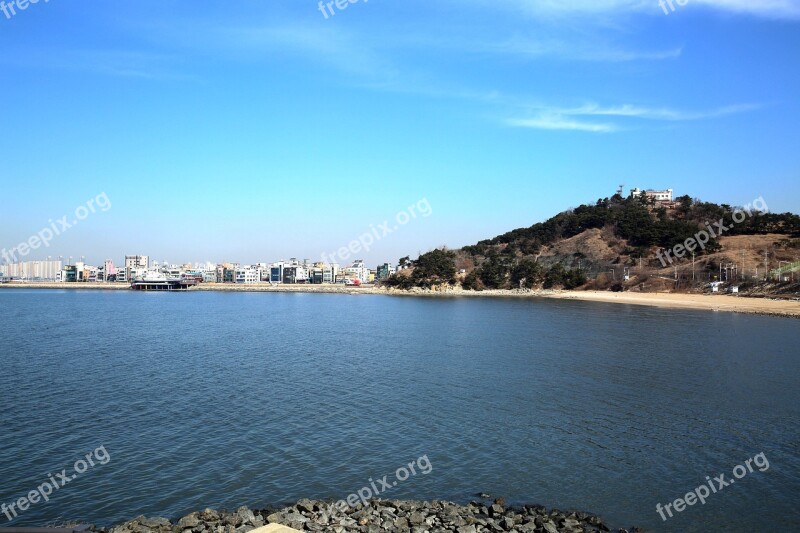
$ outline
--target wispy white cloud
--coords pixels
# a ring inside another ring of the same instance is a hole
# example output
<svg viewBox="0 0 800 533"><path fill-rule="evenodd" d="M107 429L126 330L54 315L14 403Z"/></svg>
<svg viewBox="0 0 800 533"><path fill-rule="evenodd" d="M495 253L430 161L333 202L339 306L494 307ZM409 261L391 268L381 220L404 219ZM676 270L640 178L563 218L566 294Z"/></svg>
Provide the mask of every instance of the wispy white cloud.
<svg viewBox="0 0 800 533"><path fill-rule="evenodd" d="M558 32L553 32L548 29L539 28L532 30L523 28L507 37L506 31L500 36L479 36L455 32L445 35L441 34L433 35L422 33L392 37L392 45L403 48L429 51L433 50L451 52L462 54L489 54L517 56L523 59L557 59L575 61L606 62L650 61L677 59L683 54L683 47L679 46L657 49L643 50L616 43L606 35L588 35L584 32L568 31L560 28ZM387 44L388 39L382 39L383 44Z"/></svg>
<svg viewBox="0 0 800 533"><path fill-rule="evenodd" d="M800 19L800 0L690 0L689 4L693 3L699 6L704 6L718 10L740 13L772 18L783 18Z"/></svg>
<svg viewBox="0 0 800 533"><path fill-rule="evenodd" d="M641 51L621 48L605 44L568 42L561 40L552 40L532 39L515 36L500 42L487 44L482 47L484 51L517 55L533 59L547 57L555 57L572 60L605 62L650 61L674 59L681 57L683 49L679 47L661 50L649 51Z"/></svg>
<svg viewBox="0 0 800 533"><path fill-rule="evenodd" d="M474 3L483 4L493 3L497 6L503 6L516 9L529 14L539 16L549 16L565 14L600 14L614 11L619 12L644 10L648 3L644 0L496 0L492 1L486 0L470 0Z"/></svg>
<svg viewBox="0 0 800 533"><path fill-rule="evenodd" d="M588 15L592 16L639 13L663 14L663 10L659 5L658 0L470 0L476 4L490 4L504 6L538 17L556 17L568 15ZM690 0L682 9L707 8L719 11L773 18L800 19L800 0Z"/></svg>
<svg viewBox="0 0 800 533"><path fill-rule="evenodd" d="M729 115L756 110L763 107L759 104L739 104L701 111L685 111L666 108L652 108L627 104L619 106L603 107L596 104L588 104L581 107L560 109L559 113L570 116L604 116L669 121L691 121L723 117Z"/></svg>
<svg viewBox="0 0 800 533"><path fill-rule="evenodd" d="M619 120L645 120L670 122L707 120L755 110L763 106L756 104L741 104L700 111L687 111L665 108L652 108L627 104L623 105L605 107L594 104L587 104L580 107L568 108L541 106L528 106L523 118L508 118L502 121L507 126L547 130L566 130L596 133L610 133L630 129L620 124ZM591 117L605 117L619 119L612 122L595 122Z"/></svg>
<svg viewBox="0 0 800 533"><path fill-rule="evenodd" d="M517 118L507 119L503 122L509 126L515 127L545 130L559 130L576 131L596 133L609 133L617 131L618 127L614 124L596 123L581 121L569 118L556 114L543 114L534 118Z"/></svg>

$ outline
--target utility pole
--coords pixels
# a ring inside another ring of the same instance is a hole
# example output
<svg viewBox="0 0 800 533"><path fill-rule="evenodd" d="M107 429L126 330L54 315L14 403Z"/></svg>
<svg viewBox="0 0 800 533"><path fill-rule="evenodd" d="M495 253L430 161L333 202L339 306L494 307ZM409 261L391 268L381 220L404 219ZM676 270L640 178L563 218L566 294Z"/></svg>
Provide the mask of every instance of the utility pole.
<svg viewBox="0 0 800 533"><path fill-rule="evenodd" d="M746 269L745 258L745 252L746 251L742 250L742 267L741 280L744 281Z"/></svg>
<svg viewBox="0 0 800 533"><path fill-rule="evenodd" d="M692 280L695 281L695 254L696 253L692 252Z"/></svg>
<svg viewBox="0 0 800 533"><path fill-rule="evenodd" d="M768 253L765 249L764 255L765 259L765 281L768 281L768 276L769 272L768 267Z"/></svg>

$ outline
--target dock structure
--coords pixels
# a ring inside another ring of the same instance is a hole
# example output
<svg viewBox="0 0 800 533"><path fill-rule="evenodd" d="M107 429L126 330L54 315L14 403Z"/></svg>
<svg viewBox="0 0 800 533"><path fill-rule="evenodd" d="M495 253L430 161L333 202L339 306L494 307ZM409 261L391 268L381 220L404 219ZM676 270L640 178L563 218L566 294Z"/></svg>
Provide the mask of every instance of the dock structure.
<svg viewBox="0 0 800 533"><path fill-rule="evenodd" d="M131 289L139 291L167 291L171 292L182 291L186 291L190 288L198 284L197 280L193 279L167 279L165 280L136 280L131 283Z"/></svg>

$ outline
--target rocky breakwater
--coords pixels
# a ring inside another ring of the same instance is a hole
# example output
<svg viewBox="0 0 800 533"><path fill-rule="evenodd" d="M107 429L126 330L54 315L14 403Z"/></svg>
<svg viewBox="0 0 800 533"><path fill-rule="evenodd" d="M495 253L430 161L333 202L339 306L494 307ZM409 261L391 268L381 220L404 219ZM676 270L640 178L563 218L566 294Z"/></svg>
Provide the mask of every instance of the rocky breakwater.
<svg viewBox="0 0 800 533"><path fill-rule="evenodd" d="M174 523L164 518L150 518L140 517L109 529L94 529L103 533L245 533L268 524L281 524L300 531L347 533L351 532L368 533L393 532L434 533L454 532L458 533L505 532L530 533L552 533L605 532L611 530L598 517L583 512L563 512L538 506L506 507L500 499L493 504L474 502L464 506L437 500L430 502L381 500L373 500L364 505L359 504L353 507L338 508L329 503L304 499L291 506L277 510L254 511L242 506L234 512L219 512L209 509L189 514ZM637 532L638 528L618 532Z"/></svg>

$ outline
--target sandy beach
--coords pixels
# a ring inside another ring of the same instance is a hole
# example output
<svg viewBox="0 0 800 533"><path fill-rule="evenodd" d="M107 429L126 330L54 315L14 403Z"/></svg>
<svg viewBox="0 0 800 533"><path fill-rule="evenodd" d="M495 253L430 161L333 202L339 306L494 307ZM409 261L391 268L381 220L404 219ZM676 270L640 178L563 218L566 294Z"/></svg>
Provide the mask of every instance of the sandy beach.
<svg viewBox="0 0 800 533"><path fill-rule="evenodd" d="M376 294L384 294L422 296L486 297L545 298L647 306L676 309L685 309L754 314L800 318L800 301L759 298L731 295L692 294L678 293L650 293L628 292L620 293L599 291L527 290L488 290L479 292L458 290L450 291L388 291L384 289L375 289Z"/></svg>
<svg viewBox="0 0 800 533"><path fill-rule="evenodd" d="M762 298L739 297L732 295L683 294L677 293L620 293L593 291L560 291L540 296L551 298L650 306L677 309L690 309L784 316L800 318L800 301L782 300L777 300Z"/></svg>
<svg viewBox="0 0 800 533"><path fill-rule="evenodd" d="M433 290L413 289L409 291L370 286L354 287L339 285L244 285L207 283L191 288L188 292L207 291L230 292L299 293L432 297L537 298L546 298L647 306L676 309L686 309L768 315L800 318L800 301L725 295L669 293L638 293L628 292L620 293L596 291L522 290L489 290L478 292L449 288L445 290ZM129 290L128 284L104 283L73 284L57 283L0 283L0 289L56 289L79 290Z"/></svg>

